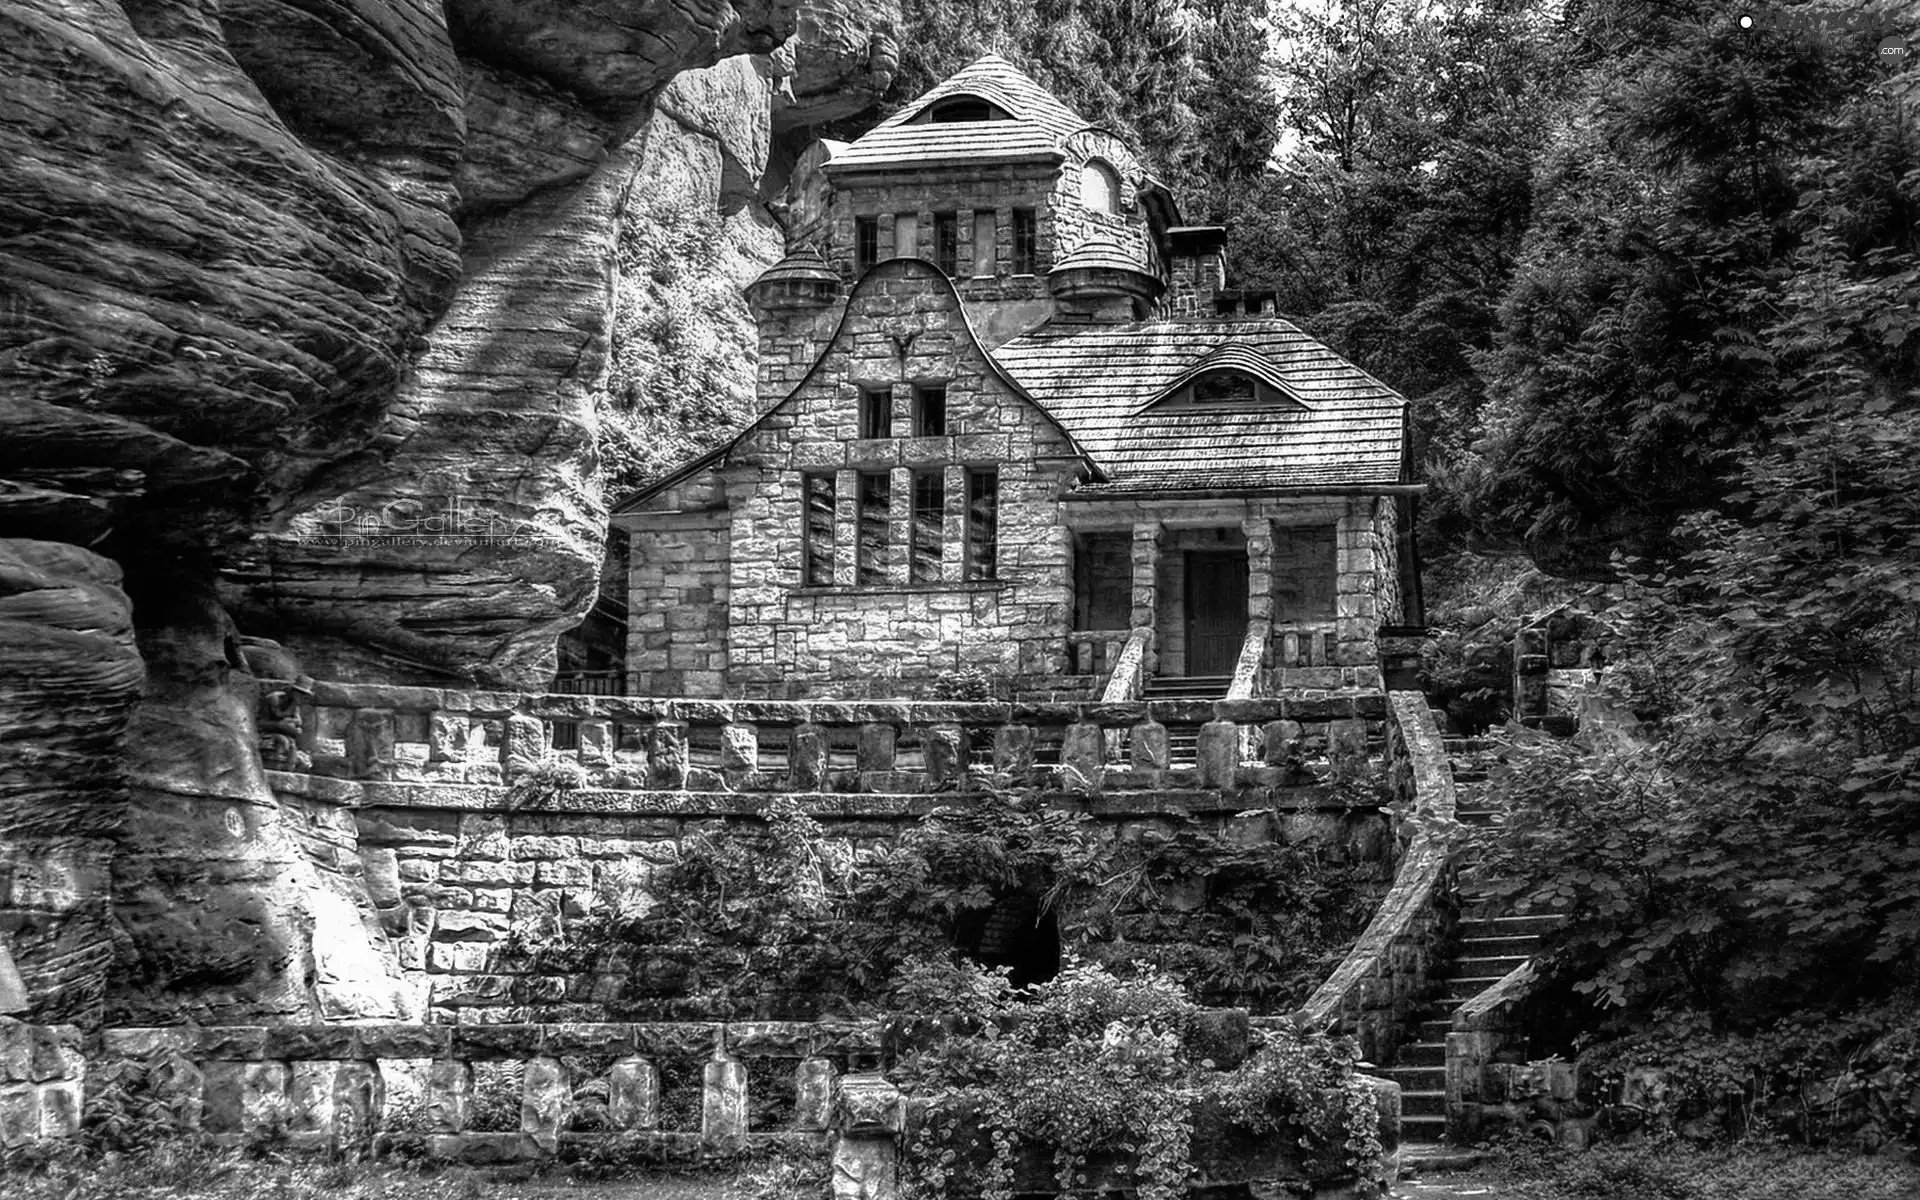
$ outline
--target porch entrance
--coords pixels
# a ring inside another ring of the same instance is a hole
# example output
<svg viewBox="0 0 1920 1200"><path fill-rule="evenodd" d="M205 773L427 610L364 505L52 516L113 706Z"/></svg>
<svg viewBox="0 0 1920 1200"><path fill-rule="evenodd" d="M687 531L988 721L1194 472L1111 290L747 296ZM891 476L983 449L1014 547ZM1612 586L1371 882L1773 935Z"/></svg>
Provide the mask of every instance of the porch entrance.
<svg viewBox="0 0 1920 1200"><path fill-rule="evenodd" d="M1225 552L1186 552L1184 559L1184 586L1186 674L1190 676L1220 676L1233 674L1246 631L1248 594L1247 559L1244 551Z"/></svg>

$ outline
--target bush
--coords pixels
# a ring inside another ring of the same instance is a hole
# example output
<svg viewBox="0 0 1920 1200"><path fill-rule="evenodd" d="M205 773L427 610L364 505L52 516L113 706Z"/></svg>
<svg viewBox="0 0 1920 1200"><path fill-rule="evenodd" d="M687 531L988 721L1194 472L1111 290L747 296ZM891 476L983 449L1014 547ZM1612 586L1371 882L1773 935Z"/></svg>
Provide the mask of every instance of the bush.
<svg viewBox="0 0 1920 1200"><path fill-rule="evenodd" d="M1548 1148L1526 1139L1495 1144L1490 1165L1495 1175L1529 1185L1544 1185L1540 1193L1562 1200L1909 1200L1920 1192L1920 1169L1896 1159L1821 1152L1796 1152L1766 1142L1750 1141L1707 1151L1669 1140L1627 1145L1604 1145L1584 1153Z"/></svg>

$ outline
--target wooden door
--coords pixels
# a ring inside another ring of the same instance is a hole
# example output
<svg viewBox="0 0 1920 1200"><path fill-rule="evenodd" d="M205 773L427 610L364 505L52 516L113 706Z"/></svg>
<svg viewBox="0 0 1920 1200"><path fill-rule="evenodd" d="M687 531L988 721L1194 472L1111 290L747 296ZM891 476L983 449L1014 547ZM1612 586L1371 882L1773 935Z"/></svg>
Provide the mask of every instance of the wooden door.
<svg viewBox="0 0 1920 1200"><path fill-rule="evenodd" d="M1247 625L1247 564L1244 552L1228 553L1188 553L1185 557L1185 595L1186 675L1193 676L1232 675L1237 660Z"/></svg>

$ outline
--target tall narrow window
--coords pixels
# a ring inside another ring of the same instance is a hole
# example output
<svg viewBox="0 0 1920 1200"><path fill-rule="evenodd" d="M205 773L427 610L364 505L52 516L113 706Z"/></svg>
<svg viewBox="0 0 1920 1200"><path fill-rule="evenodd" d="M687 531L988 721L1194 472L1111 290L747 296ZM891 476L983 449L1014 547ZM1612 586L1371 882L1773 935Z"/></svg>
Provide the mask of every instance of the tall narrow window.
<svg viewBox="0 0 1920 1200"><path fill-rule="evenodd" d="M803 554L803 585L810 587L831 587L834 581L835 541L835 477L830 474L809 474L802 477L805 511Z"/></svg>
<svg viewBox="0 0 1920 1200"><path fill-rule="evenodd" d="M914 583L931 583L940 581L945 498L944 472L936 470L916 473L913 478L910 577Z"/></svg>
<svg viewBox="0 0 1920 1200"><path fill-rule="evenodd" d="M939 270L951 276L958 273L958 229L957 214L952 212L934 213L934 261Z"/></svg>
<svg viewBox="0 0 1920 1200"><path fill-rule="evenodd" d="M887 583L890 558L889 529L890 501L890 480L886 473L862 473L859 477L857 524L856 582L861 586L879 586Z"/></svg>
<svg viewBox="0 0 1920 1200"><path fill-rule="evenodd" d="M913 409L913 435L917 437L945 436L947 431L946 410L946 387L942 384L918 384L914 386Z"/></svg>
<svg viewBox="0 0 1920 1200"><path fill-rule="evenodd" d="M968 506L967 510L965 576L967 580L997 580L997 471L989 468L967 471Z"/></svg>
<svg viewBox="0 0 1920 1200"><path fill-rule="evenodd" d="M989 277L995 274L996 258L996 214L994 210L976 210L973 215L972 246L972 274L977 277Z"/></svg>
<svg viewBox="0 0 1920 1200"><path fill-rule="evenodd" d="M892 437L892 399L891 388L885 385L861 387L859 394L859 436L868 439Z"/></svg>
<svg viewBox="0 0 1920 1200"><path fill-rule="evenodd" d="M919 253L917 238L918 222L916 213L902 213L896 215L894 227L894 255L900 257L917 257Z"/></svg>
<svg viewBox="0 0 1920 1200"><path fill-rule="evenodd" d="M1035 210L1022 208L1012 210L1012 271L1016 274L1035 274L1037 261L1037 231Z"/></svg>
<svg viewBox="0 0 1920 1200"><path fill-rule="evenodd" d="M878 261L879 231L877 217L857 217L855 223L855 264L857 270L863 272L873 266Z"/></svg>

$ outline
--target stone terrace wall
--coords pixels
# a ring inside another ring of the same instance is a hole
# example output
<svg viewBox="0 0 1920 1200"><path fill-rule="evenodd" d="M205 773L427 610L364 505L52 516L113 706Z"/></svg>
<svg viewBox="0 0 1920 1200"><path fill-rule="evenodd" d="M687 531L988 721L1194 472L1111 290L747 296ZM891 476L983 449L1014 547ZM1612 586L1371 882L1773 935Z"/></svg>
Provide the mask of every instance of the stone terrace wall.
<svg viewBox="0 0 1920 1200"><path fill-rule="evenodd" d="M317 683L307 721L314 773L271 772L275 793L314 830L307 849L343 890L363 892L417 1009L435 1020L601 1019L616 1002L627 1016L714 1016L684 998L733 963L675 952L539 969L514 944L541 941L612 896L644 906L651 880L687 837L758 815L773 794L791 795L850 857L870 852L936 805L965 803L968 790L1000 785L1040 787L1054 804L1090 813L1108 837L1135 837L1194 816L1206 828L1249 842L1315 840L1333 862L1385 862L1393 853L1384 815L1335 785L1336 774L1359 766L1383 740L1384 697L1376 691L1330 691L1277 700L1106 704L982 704L669 701L630 697L526 697ZM1195 766L1168 766L1168 724L1196 729L1202 750ZM577 725L578 751L551 750L553 723ZM788 1013L804 1009L801 997L772 997Z"/></svg>

